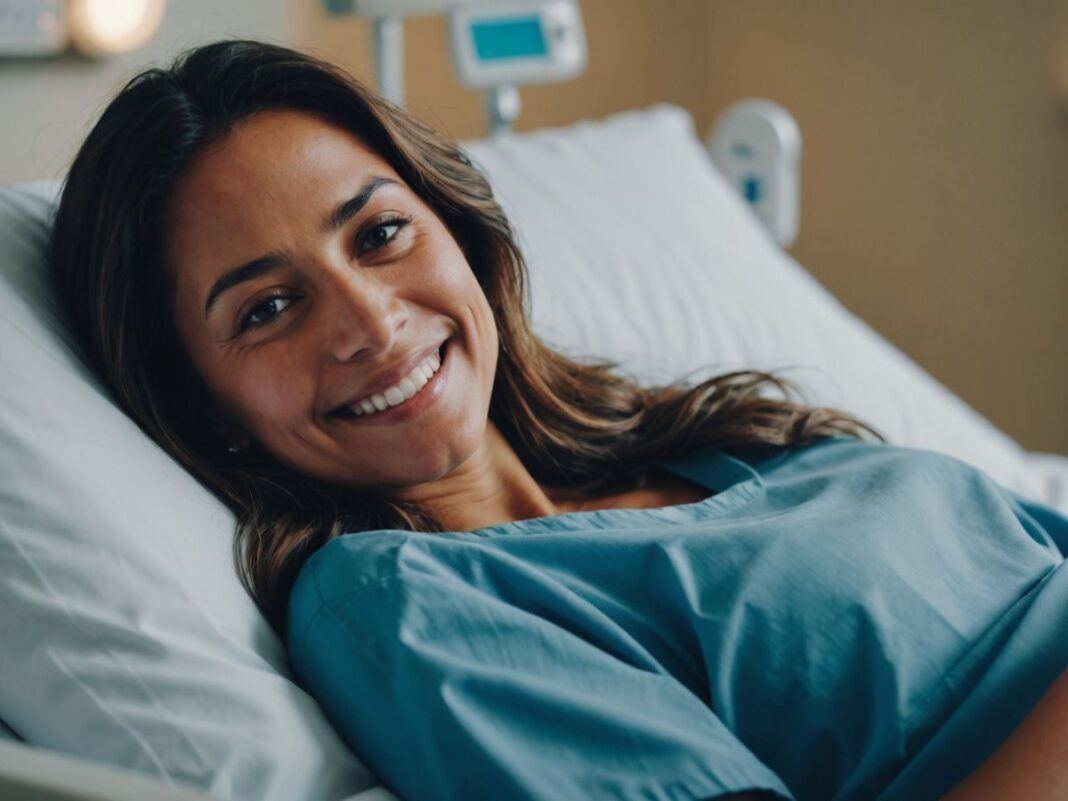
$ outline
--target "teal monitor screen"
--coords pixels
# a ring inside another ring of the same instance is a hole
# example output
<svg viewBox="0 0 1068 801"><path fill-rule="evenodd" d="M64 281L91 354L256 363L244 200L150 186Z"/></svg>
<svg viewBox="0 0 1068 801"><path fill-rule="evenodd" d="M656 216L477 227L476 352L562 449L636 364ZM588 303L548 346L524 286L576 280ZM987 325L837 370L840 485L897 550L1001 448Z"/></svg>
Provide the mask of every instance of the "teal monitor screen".
<svg viewBox="0 0 1068 801"><path fill-rule="evenodd" d="M474 21L471 26L477 56L481 60L494 60L525 57L548 56L548 51L539 16L533 15L524 17L508 18L497 18L490 21Z"/></svg>

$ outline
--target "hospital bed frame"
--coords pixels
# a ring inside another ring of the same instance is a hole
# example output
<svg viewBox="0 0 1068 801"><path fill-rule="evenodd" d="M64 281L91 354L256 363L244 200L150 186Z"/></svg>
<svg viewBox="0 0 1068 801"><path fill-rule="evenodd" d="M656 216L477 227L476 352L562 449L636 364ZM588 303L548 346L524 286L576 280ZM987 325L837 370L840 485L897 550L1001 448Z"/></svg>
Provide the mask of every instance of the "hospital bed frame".
<svg viewBox="0 0 1068 801"><path fill-rule="evenodd" d="M135 772L115 768L10 741L0 741L0 799L15 801L211 801L210 797L193 791L174 788Z"/></svg>

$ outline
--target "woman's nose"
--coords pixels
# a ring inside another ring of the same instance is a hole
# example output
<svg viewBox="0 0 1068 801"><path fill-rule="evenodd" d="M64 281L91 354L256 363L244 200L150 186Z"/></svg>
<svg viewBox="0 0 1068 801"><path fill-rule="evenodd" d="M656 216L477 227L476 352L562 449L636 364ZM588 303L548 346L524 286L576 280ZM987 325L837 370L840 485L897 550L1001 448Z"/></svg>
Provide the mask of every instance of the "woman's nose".
<svg viewBox="0 0 1068 801"><path fill-rule="evenodd" d="M335 280L326 284L324 291L327 296L322 306L327 316L324 326L328 332L330 352L339 361L349 360L366 348L388 350L392 341L407 319L407 312L392 286L368 275L366 271L349 269Z"/></svg>

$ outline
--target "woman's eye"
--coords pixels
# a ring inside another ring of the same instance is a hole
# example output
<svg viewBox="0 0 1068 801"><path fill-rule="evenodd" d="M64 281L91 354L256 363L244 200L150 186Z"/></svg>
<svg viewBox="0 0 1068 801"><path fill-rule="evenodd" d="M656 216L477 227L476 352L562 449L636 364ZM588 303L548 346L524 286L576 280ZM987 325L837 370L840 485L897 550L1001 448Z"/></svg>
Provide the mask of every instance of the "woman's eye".
<svg viewBox="0 0 1068 801"><path fill-rule="evenodd" d="M275 294L257 303L239 319L237 333L239 334L250 328L257 328L266 326L285 313L296 296L283 294ZM368 229L358 247L357 255L383 248L395 239L399 231L412 222L412 218L399 216L379 222ZM279 309L278 303L283 301L288 303Z"/></svg>
<svg viewBox="0 0 1068 801"><path fill-rule="evenodd" d="M238 334L249 328L261 327L272 321L275 317L280 316L288 306L284 306L280 311L276 305L280 301L292 301L295 296L278 294L267 298L253 306L239 321ZM260 322L253 321L264 314L266 315L266 319Z"/></svg>
<svg viewBox="0 0 1068 801"><path fill-rule="evenodd" d="M390 243L397 235L400 230L411 222L411 217L395 217L381 222L371 227L358 246L356 255L379 249Z"/></svg>

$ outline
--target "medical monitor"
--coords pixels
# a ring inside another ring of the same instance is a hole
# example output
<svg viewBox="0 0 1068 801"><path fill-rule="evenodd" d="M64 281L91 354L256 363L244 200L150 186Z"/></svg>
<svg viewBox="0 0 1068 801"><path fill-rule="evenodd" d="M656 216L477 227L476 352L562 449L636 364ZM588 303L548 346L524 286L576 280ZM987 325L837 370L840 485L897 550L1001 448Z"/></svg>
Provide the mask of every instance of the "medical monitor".
<svg viewBox="0 0 1068 801"><path fill-rule="evenodd" d="M491 3L467 3L451 9L449 25L450 43L454 66L460 82L469 88L482 89L496 86L544 83L570 79L581 73L586 63L586 42L579 9L573 0L503 0Z"/></svg>

